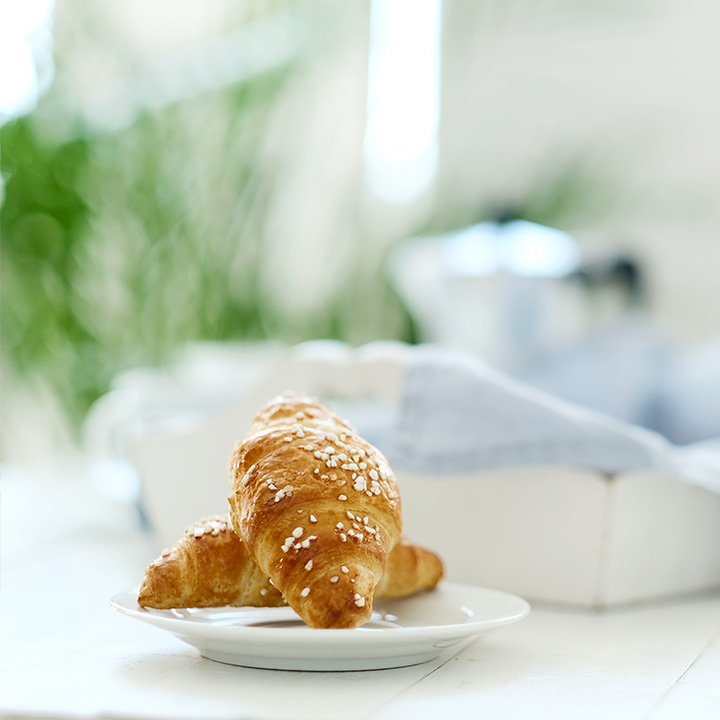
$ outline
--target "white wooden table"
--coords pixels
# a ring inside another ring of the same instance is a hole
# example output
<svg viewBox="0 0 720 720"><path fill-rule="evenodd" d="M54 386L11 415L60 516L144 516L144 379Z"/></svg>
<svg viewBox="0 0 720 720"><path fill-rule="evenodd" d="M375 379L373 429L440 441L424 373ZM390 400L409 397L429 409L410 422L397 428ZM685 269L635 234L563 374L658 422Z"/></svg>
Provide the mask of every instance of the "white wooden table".
<svg viewBox="0 0 720 720"><path fill-rule="evenodd" d="M199 719L368 718L597 718L659 720L720 718L720 595L704 596L598 614L536 606L528 618L467 645L459 654L418 666L392 670L342 673L305 673L250 669L214 663L167 633L115 613L108 605L110 595L136 585L153 550L138 529L131 508L100 499L81 483L46 477L16 469L6 469L1 486L2 554L0 601L0 718L195 718Z"/></svg>

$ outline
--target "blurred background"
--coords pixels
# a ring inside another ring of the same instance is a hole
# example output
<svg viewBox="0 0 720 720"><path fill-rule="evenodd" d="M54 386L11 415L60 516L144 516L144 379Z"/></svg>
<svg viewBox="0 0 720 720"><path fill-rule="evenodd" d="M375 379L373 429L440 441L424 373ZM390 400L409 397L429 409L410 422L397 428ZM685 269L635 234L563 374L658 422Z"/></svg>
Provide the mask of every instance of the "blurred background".
<svg viewBox="0 0 720 720"><path fill-rule="evenodd" d="M129 368L167 364L191 342L291 345L308 339L333 338L355 345L379 339L437 343L466 350L529 384L655 430L682 444L720 436L720 201L720 6L710 0L509 0L193 1L143 0L1 0L0 5L0 230L2 237L2 459L37 459L74 444L89 407Z"/></svg>

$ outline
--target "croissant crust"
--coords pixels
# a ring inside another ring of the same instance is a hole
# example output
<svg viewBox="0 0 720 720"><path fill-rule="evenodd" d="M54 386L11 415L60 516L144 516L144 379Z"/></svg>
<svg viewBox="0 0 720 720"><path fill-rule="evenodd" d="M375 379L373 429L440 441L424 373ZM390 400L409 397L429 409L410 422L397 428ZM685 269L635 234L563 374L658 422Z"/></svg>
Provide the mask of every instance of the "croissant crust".
<svg viewBox="0 0 720 720"><path fill-rule="evenodd" d="M282 595L262 574L244 544L235 533L228 515L207 518L191 525L173 546L147 566L137 600L141 606L162 609L189 607L245 606L274 607L285 605ZM393 598L402 597L434 588L443 575L442 562L434 553L414 544L402 536L390 553L385 574L376 589L375 598Z"/></svg>
<svg viewBox="0 0 720 720"><path fill-rule="evenodd" d="M166 550L148 565L138 595L138 604L144 607L162 608L236 606L279 606L285 604L282 595L261 572L245 546L236 536L228 515L207 518L188 527L172 548Z"/></svg>
<svg viewBox="0 0 720 720"><path fill-rule="evenodd" d="M229 459L230 503L233 526L262 571L308 625L316 628L357 627L370 619L375 589L385 572L389 554L402 532L400 497L395 478L385 458L333 412L305 396L284 396L274 399L258 413L246 438L236 445Z"/></svg>

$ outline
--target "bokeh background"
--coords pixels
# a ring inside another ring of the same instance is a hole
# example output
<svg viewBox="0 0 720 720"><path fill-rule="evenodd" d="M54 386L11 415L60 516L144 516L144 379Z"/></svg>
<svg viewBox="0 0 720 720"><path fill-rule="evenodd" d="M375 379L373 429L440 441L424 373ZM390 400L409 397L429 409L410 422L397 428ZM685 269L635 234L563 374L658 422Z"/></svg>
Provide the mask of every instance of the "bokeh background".
<svg viewBox="0 0 720 720"><path fill-rule="evenodd" d="M275 1L61 0L3 1L0 5L0 132L2 272L2 458L34 459L75 443L88 408L130 367L163 365L191 341L292 344L315 338L335 338L355 345L379 339L438 342L463 348L538 387L663 432L678 444L719 436L720 148L720 6L710 0L427 0ZM513 263L508 259L508 226L519 231Z"/></svg>

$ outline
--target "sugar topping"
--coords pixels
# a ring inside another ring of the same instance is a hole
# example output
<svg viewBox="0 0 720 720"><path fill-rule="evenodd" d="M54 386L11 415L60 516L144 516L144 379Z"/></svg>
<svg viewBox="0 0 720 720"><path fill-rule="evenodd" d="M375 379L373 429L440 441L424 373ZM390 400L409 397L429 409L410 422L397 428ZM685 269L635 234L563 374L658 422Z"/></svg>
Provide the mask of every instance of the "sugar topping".
<svg viewBox="0 0 720 720"><path fill-rule="evenodd" d="M196 538L206 535L219 536L220 533L228 531L228 522L226 517L220 516L213 516L202 520L197 524L189 527L186 531L186 533Z"/></svg>
<svg viewBox="0 0 720 720"><path fill-rule="evenodd" d="M293 492L293 487L289 485L283 488L282 488L276 492L274 500L277 503L285 497L291 497Z"/></svg>
<svg viewBox="0 0 720 720"><path fill-rule="evenodd" d="M286 538L283 545L281 546L284 552L286 552L293 546L295 542L295 538L291 536L287 538Z"/></svg>

